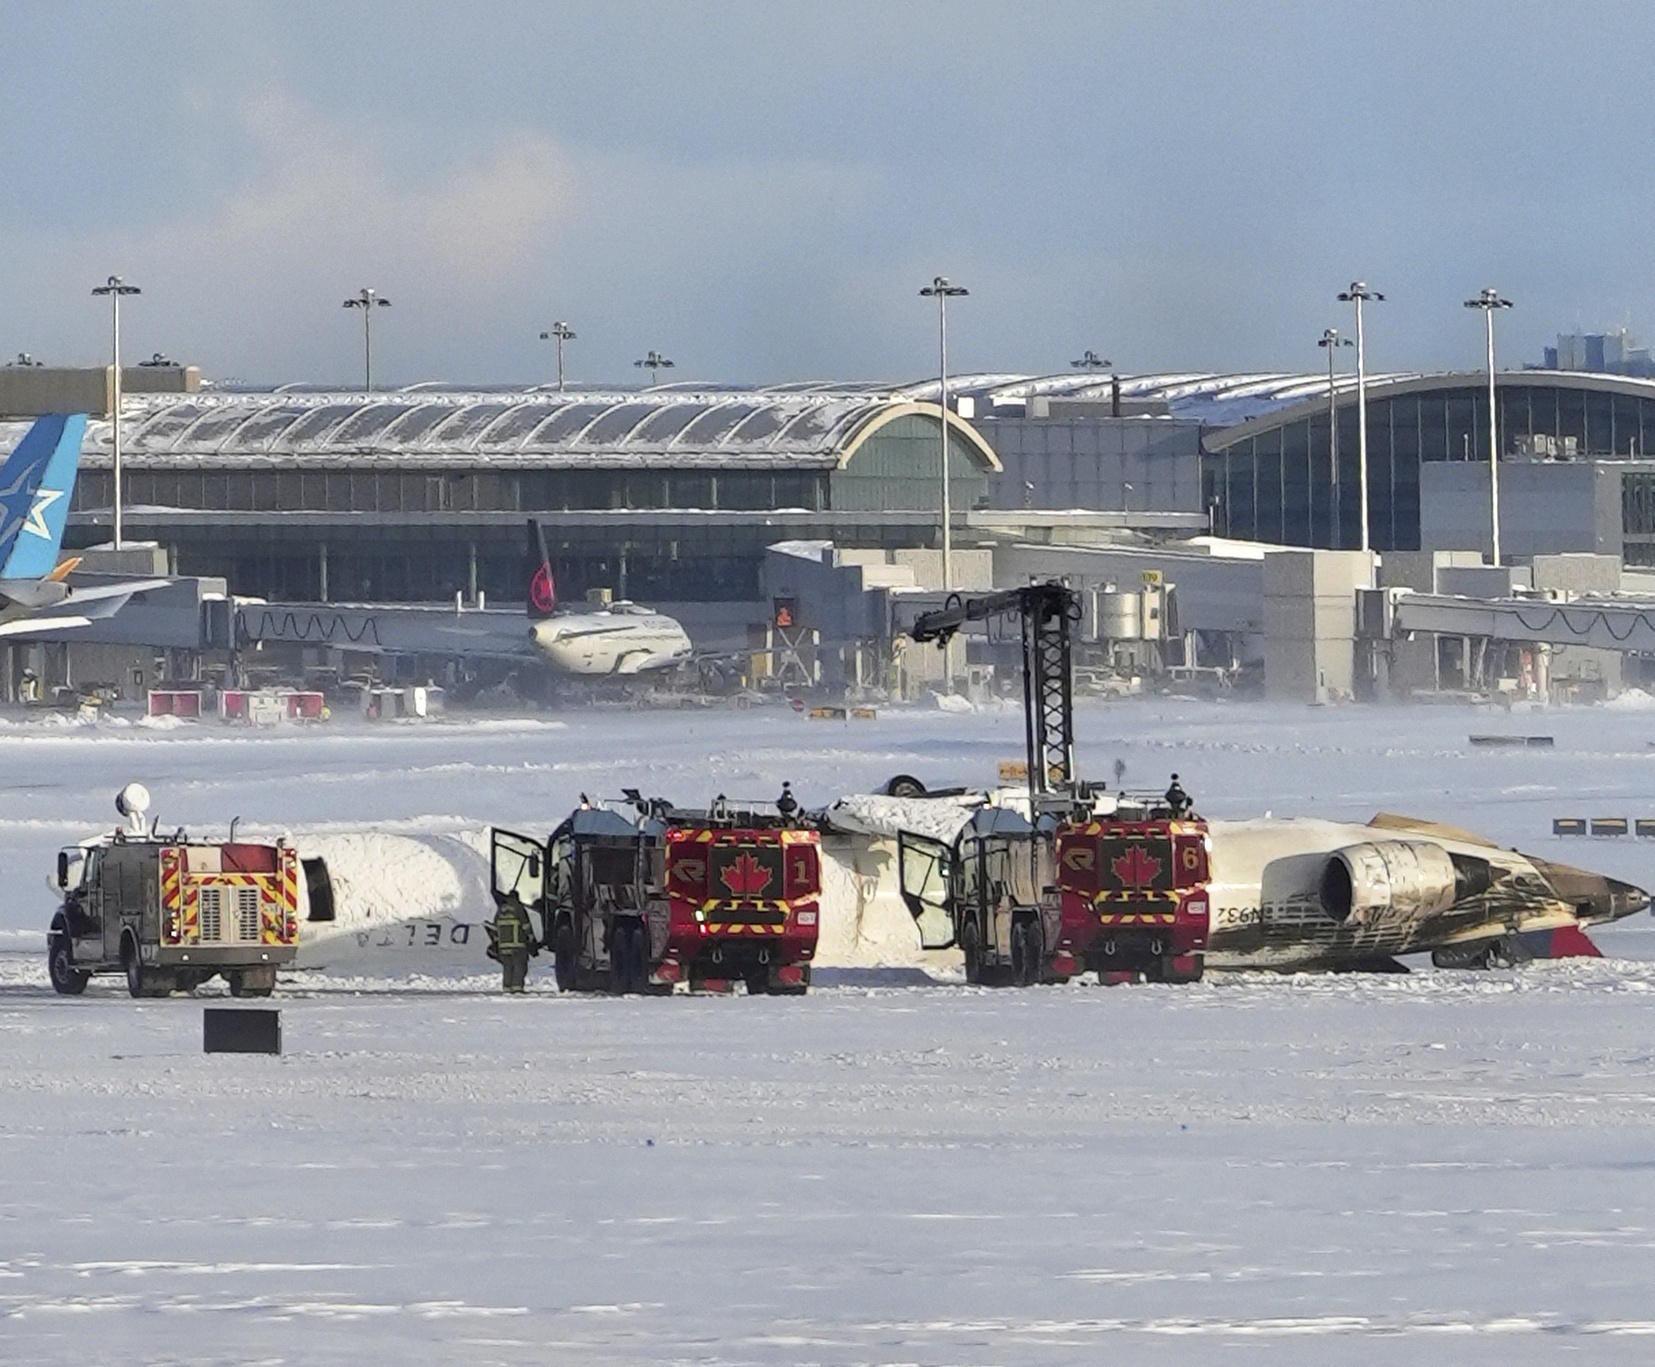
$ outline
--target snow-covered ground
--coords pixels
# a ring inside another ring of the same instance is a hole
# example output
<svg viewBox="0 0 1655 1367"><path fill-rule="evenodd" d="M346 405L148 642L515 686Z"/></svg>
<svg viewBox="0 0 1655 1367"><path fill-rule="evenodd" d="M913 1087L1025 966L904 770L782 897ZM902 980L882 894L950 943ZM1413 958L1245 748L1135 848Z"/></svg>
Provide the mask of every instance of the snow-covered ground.
<svg viewBox="0 0 1655 1367"><path fill-rule="evenodd" d="M0 1361L1067 1363L1077 1361L1489 1362L1650 1360L1655 1262L1655 938L1645 917L1598 936L1611 958L1483 974L1418 973L1405 978L1217 978L1192 988L974 990L902 967L831 970L808 999L562 999L540 978L525 1000L499 999L487 974L392 981L333 977L281 989L286 1053L280 1060L201 1055L199 1004L132 1000L101 979L79 1000L51 995L37 949L54 849L113 820L112 795L130 777L147 782L165 824L247 823L338 839L379 828L422 840L468 840L490 822L546 830L579 795L636 783L680 800L773 796L784 776L811 802L899 773L982 781L1022 747L1020 715L907 712L841 726L763 710L746 713L592 713L534 722L239 735L207 730L1 728L0 952ZM1143 701L1085 709L1079 738L1087 770L1159 788L1174 767L1209 815L1412 812L1647 885L1655 881L1650 845L1552 839L1552 815L1655 815L1655 714L1630 708L1508 715L1460 709L1312 709ZM1469 732L1553 733L1554 751L1471 751Z"/></svg>

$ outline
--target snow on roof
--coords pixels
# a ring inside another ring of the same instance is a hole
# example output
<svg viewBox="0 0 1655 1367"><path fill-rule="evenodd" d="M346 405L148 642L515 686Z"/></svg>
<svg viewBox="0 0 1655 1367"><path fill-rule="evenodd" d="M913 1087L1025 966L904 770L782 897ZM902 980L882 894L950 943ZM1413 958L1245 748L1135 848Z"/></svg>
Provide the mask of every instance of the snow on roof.
<svg viewBox="0 0 1655 1367"><path fill-rule="evenodd" d="M1035 376L994 373L949 377L949 396L973 396L983 417L992 417L997 408L1021 409L1031 397L1109 402L1117 382L1122 400L1133 404L1165 403L1171 417L1198 420L1210 426L1227 427L1328 391L1327 373L1255 372L1220 374L1205 372L1169 372L1133 375L1091 370ZM903 398L936 402L939 381L933 379L900 389ZM1409 374L1376 373L1366 377L1370 386L1419 377ZM1336 387L1342 391L1356 388L1354 374L1336 376Z"/></svg>
<svg viewBox="0 0 1655 1367"><path fill-rule="evenodd" d="M421 388L372 395L285 390L259 393L213 391L196 394L129 396L123 406L123 456L137 463L237 465L402 463L413 457L465 457L500 466L741 465L832 467L863 425L903 401L871 388L723 390L703 385L692 390L452 392ZM111 444L110 424L101 420L88 425L87 465L105 464Z"/></svg>

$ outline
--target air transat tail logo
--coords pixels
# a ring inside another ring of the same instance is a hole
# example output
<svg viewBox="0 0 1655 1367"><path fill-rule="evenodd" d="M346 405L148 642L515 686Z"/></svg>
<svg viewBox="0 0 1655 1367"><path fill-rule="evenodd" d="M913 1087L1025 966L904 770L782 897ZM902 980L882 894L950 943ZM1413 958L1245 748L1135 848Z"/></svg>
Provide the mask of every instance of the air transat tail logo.
<svg viewBox="0 0 1655 1367"><path fill-rule="evenodd" d="M32 506L25 520L22 531L47 540L52 540L52 533L45 521L45 513L64 496L61 490L41 489L34 493Z"/></svg>
<svg viewBox="0 0 1655 1367"><path fill-rule="evenodd" d="M542 563L534 572L529 588L529 598L534 609L539 612L550 613L555 609L555 596L552 578L549 566Z"/></svg>
<svg viewBox="0 0 1655 1367"><path fill-rule="evenodd" d="M720 881L731 894L738 897L756 897L762 895L771 882L772 876L771 871L758 862L752 855L743 853L720 872Z"/></svg>
<svg viewBox="0 0 1655 1367"><path fill-rule="evenodd" d="M1146 888L1151 886L1161 870L1161 861L1147 853L1141 845L1134 844L1127 852L1111 861L1111 869L1123 888Z"/></svg>

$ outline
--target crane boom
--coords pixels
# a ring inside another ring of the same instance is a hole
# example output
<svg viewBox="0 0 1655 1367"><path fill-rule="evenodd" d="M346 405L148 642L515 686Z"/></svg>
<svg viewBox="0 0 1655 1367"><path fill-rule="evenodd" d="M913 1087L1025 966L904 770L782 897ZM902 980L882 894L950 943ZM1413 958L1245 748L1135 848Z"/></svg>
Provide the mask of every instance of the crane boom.
<svg viewBox="0 0 1655 1367"><path fill-rule="evenodd" d="M1031 800L1057 796L1075 797L1075 776L1072 677L1072 625L1081 618L1079 594L1065 585L1051 581L976 597L953 597L943 608L917 616L909 632L915 641L945 644L964 624L1015 615L1021 622L1027 762Z"/></svg>

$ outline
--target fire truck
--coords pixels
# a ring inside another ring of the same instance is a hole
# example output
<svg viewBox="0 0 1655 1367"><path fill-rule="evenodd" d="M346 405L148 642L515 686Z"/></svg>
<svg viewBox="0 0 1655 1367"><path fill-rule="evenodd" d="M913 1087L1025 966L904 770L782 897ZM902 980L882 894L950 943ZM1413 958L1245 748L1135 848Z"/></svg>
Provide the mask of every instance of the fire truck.
<svg viewBox="0 0 1655 1367"><path fill-rule="evenodd" d="M978 981L1028 984L1092 970L1105 982L1141 977L1168 982L1196 981L1202 974L1209 921L1210 848L1203 822L1158 800L1122 798L1075 777L1071 634L1082 611L1078 595L1064 583L1046 582L972 598L953 596L943 608L917 616L909 632L915 640L945 643L964 625L1014 617L1021 623L1029 829L1021 839L1027 879L972 883L968 866L941 879L972 977L973 951L964 938L974 920L981 928ZM903 892L917 918L923 905L903 868ZM990 959L1004 946L1004 965ZM988 869L986 846L978 866ZM981 978L982 964L996 970Z"/></svg>
<svg viewBox="0 0 1655 1367"><path fill-rule="evenodd" d="M923 949L961 948L967 982L980 985L1026 985L1063 977L1044 947L1057 941L1060 917L1057 902L1040 894L1050 883L1051 841L1038 837L1025 812L994 800L998 794L986 794L982 806L960 808L952 839L905 830L898 832L898 870L902 899L918 925Z"/></svg>
<svg viewBox="0 0 1655 1367"><path fill-rule="evenodd" d="M48 933L48 968L53 987L59 994L80 995L95 973L123 973L132 997L159 997L193 988L220 974L236 997L268 996L274 988L278 969L294 962L298 941L299 858L293 846L235 841L216 842L190 838L181 830L165 836L143 824L148 795L139 784L128 784L117 799L117 809L128 818L128 826L94 842L59 850L55 882L63 900Z"/></svg>
<svg viewBox="0 0 1655 1367"><path fill-rule="evenodd" d="M556 983L564 991L669 992L680 982L692 990L725 991L742 982L749 994L798 994L807 991L818 938L821 888L820 836L800 815L789 791L777 804L734 805L721 798L704 810L683 809L628 791L622 802L584 802L544 841L496 827L491 834L492 890L497 907L513 894L542 921L541 942L553 952Z"/></svg>
<svg viewBox="0 0 1655 1367"><path fill-rule="evenodd" d="M1176 813L1154 799L1118 799L1113 813L1065 822L1055 830L1056 883L1061 909L1054 956L1075 971L1091 969L1104 981L1121 981L1140 975L1149 981L1190 982L1201 978L1209 921L1208 897L1210 848L1205 821Z"/></svg>

